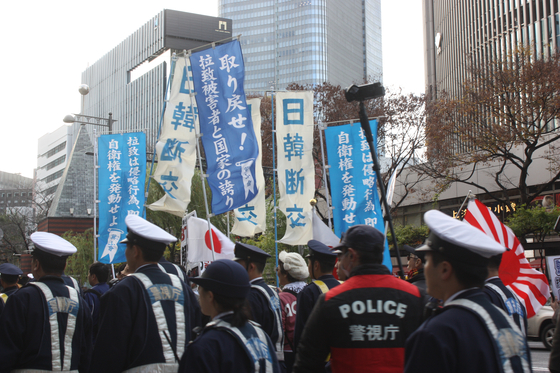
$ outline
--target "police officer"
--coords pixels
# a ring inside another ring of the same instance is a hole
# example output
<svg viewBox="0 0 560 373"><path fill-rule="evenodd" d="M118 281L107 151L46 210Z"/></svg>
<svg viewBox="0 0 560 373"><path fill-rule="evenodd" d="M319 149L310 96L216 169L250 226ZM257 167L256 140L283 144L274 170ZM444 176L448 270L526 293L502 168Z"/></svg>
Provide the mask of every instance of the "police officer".
<svg viewBox="0 0 560 373"><path fill-rule="evenodd" d="M5 303L10 295L19 289L18 282L19 276L23 274L20 268L10 263L4 263L0 265L0 283L3 289L0 295L0 314L2 311Z"/></svg>
<svg viewBox="0 0 560 373"><path fill-rule="evenodd" d="M99 330L93 351L92 372L138 372L142 371L177 372L179 360L191 338L191 330L200 324L200 309L191 288L176 276L162 271L157 265L167 244L175 242L176 238L157 226L136 215L128 215L125 220L128 230L127 238L121 242L127 243L125 253L131 274L124 278L105 293L101 299Z"/></svg>
<svg viewBox="0 0 560 373"><path fill-rule="evenodd" d="M330 361L332 372L402 372L404 365L403 349L406 339L420 324L422 315L422 298L417 287L393 276L387 267L382 264L385 241L384 235L373 227L366 225L357 225L349 228L336 249L341 251L339 266L348 279L343 283L320 296L305 326L297 351L294 373L320 372L323 368L327 357L331 353Z"/></svg>
<svg viewBox="0 0 560 373"><path fill-rule="evenodd" d="M525 308L511 290L506 287L499 276L499 269L503 255L498 255L489 258L488 269L488 277L485 282L484 292L493 304L503 310L511 316L525 336L527 333L527 313Z"/></svg>
<svg viewBox="0 0 560 373"><path fill-rule="evenodd" d="M173 274L177 276L182 280L187 283L189 283L189 281L184 270L176 264L169 262L163 255L160 259L158 264L161 270L167 273L169 273Z"/></svg>
<svg viewBox="0 0 560 373"><path fill-rule="evenodd" d="M284 362L283 349L283 335L281 311L279 298L276 292L271 289L265 282L262 277L267 258L271 257L267 253L255 246L243 243L237 242L234 249L235 259L248 273L251 286L251 290L248 296L250 306L250 310L254 321L260 324L263 330L268 334L274 345L278 360L282 367Z"/></svg>
<svg viewBox="0 0 560 373"><path fill-rule="evenodd" d="M247 272L240 264L230 260L217 260L209 265L200 278L191 278L192 282L199 285L200 304L203 313L211 317L212 321L206 325L200 336L188 346L181 360L179 372L218 373L275 373L279 372L279 368L274 347L268 335L255 323L248 320L249 312L246 302L246 298L251 289Z"/></svg>
<svg viewBox="0 0 560 373"><path fill-rule="evenodd" d="M297 305L296 321L294 335L294 347L296 351L305 325L320 295L341 284L332 274L337 257L337 254L324 244L316 240L311 240L308 242L309 254L307 255L308 263L308 270L313 282L309 284L298 294L297 301Z"/></svg>
<svg viewBox="0 0 560 373"><path fill-rule="evenodd" d="M0 318L0 371L36 372L43 371L88 371L91 346L91 317L89 309L74 288L66 286L61 278L68 257L78 251L73 245L59 236L45 232L35 232L30 237L35 247L32 253L32 272L36 282L31 282L11 295Z"/></svg>
<svg viewBox="0 0 560 373"><path fill-rule="evenodd" d="M444 308L427 320L408 338L405 349L405 372L451 372L455 373L470 372L531 372L530 353L524 335L510 317L491 303L482 291L487 274L488 258L503 253L505 248L478 229L468 224L452 218L436 210L430 210L423 217L431 232L424 245L416 251L426 251L426 261L425 272L428 294L444 301Z"/></svg>
<svg viewBox="0 0 560 373"><path fill-rule="evenodd" d="M408 252L407 259L407 269L409 270L407 282L412 283L425 293L426 287L424 272L425 254L424 252L416 252L415 248L408 245L404 245L403 247L406 252Z"/></svg>

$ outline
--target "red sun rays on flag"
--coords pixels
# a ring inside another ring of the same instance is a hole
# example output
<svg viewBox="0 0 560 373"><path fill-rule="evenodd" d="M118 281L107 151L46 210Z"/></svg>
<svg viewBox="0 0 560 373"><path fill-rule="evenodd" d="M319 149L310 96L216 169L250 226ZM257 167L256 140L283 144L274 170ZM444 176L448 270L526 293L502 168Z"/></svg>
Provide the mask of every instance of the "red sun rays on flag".
<svg viewBox="0 0 560 373"><path fill-rule="evenodd" d="M220 254L222 251L222 246L220 241L215 231L213 229L212 231L212 240L214 244L214 252ZM212 245L210 239L210 231L206 231L204 238L205 240L206 247L210 250L212 250Z"/></svg>
<svg viewBox="0 0 560 373"><path fill-rule="evenodd" d="M501 223L495 215L483 204L477 200L470 200L464 220L471 225L481 230L510 250L505 252L502 256L502 261L499 270L499 276L503 283L514 292L525 306L528 318L533 317L545 303L550 295L550 290L546 275L532 268L525 257L524 249L511 229Z"/></svg>

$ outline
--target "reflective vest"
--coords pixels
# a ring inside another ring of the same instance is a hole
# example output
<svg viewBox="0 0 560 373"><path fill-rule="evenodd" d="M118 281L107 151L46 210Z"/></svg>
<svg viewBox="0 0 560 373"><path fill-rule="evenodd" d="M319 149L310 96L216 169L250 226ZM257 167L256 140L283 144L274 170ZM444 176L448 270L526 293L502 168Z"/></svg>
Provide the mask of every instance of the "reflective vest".
<svg viewBox="0 0 560 373"><path fill-rule="evenodd" d="M173 263L169 263L172 264L175 268L177 273L176 275L183 281L185 281L184 274L183 276L183 272L180 268L180 267ZM162 272L169 273L162 265L158 263L158 266Z"/></svg>
<svg viewBox="0 0 560 373"><path fill-rule="evenodd" d="M511 318L501 309L493 305L491 306L505 317L506 323L497 318L495 319L484 307L473 301L466 299L454 299L445 306L458 306L469 310L478 315L480 319L484 322L494 341L501 364L502 371L506 373L517 373L532 372L528 362L528 354L526 340L525 336ZM519 357L520 364L512 364L512 358Z"/></svg>
<svg viewBox="0 0 560 373"><path fill-rule="evenodd" d="M261 365L265 364L264 372L269 373L274 373L274 367L273 362L267 341L267 336L261 328L254 326L253 322L249 321L243 331L236 327L231 326L228 322L220 319L216 319L207 324L206 328L214 328L224 330L233 336L241 345L254 365L254 372L261 372Z"/></svg>
<svg viewBox="0 0 560 373"><path fill-rule="evenodd" d="M184 312L184 290L180 279L175 275L167 273L171 280L172 284L172 290L168 284L155 284L150 280L148 276L142 273L134 273L130 276L134 276L144 287L149 295L151 289L159 293L167 293L180 294L178 298L175 302L175 313L176 323L175 327L177 335L176 346L171 346L171 336L169 333L168 323L160 300L156 300L151 303L157 326L165 360L165 363L157 363L144 365L132 368L125 371L129 373L160 372L158 373L177 372L179 365L176 356L180 358L183 354L186 346L186 336L184 327L186 322Z"/></svg>
<svg viewBox="0 0 560 373"><path fill-rule="evenodd" d="M524 320L525 313L523 307L520 303L516 298L508 298L506 294L499 287L494 284L490 283L485 283L485 287L487 287L492 290L499 295L502 299L504 306L505 306L510 317L514 318L514 321L517 317L521 331L525 335L526 327Z"/></svg>
<svg viewBox="0 0 560 373"><path fill-rule="evenodd" d="M40 282L31 282L30 284L40 289L46 301L48 308L48 318L50 326L51 338L52 371L75 372L70 370L73 350L72 349L72 343L74 336L80 303L78 292L74 288L67 286L69 297L57 296L56 298L47 284ZM65 337L62 345L59 336L59 326L57 314L62 312L68 315L66 330L63 333ZM15 371L19 372L42 372L42 370L24 369ZM65 351L62 358L62 350Z"/></svg>
<svg viewBox="0 0 560 373"><path fill-rule="evenodd" d="M269 306L273 313L275 318L275 324L277 328L278 334L278 338L276 341L272 341L274 345L276 350L277 358L280 361L284 361L283 344L284 346L284 335L282 327L282 318L280 302L279 298L275 292L266 285L266 290L263 286L251 284L251 287L260 291L265 296L268 301Z"/></svg>

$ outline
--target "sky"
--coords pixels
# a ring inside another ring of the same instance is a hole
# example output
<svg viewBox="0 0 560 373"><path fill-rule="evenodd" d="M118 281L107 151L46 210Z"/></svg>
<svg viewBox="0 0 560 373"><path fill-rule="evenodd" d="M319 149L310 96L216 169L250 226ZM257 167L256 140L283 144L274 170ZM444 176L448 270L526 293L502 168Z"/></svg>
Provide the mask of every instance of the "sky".
<svg viewBox="0 0 560 373"><path fill-rule="evenodd" d="M161 0L157 1L101 0L87 2L59 0L50 1L31 0L27 1L4 1L0 3L0 12L5 15L0 25L1 43L3 50L0 62L0 171L20 174L27 177L33 177L33 171L37 164L38 139L63 125L62 117L70 113L79 113L81 97L78 91L81 81L81 73L163 9L169 9L213 16L218 16L217 0ZM424 84L422 15L421 0L382 0L382 22L384 85L391 89L402 88L404 92L424 93Z"/></svg>

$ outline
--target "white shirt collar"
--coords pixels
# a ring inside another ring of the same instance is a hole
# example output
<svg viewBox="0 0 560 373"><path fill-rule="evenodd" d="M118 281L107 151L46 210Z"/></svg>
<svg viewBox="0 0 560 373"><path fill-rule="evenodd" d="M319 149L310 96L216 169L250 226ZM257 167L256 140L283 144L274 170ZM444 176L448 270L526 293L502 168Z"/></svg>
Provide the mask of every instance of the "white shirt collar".
<svg viewBox="0 0 560 373"><path fill-rule="evenodd" d="M491 277L485 280L485 283L489 282L491 280L495 279L499 279L499 276L494 276L492 277Z"/></svg>
<svg viewBox="0 0 560 373"><path fill-rule="evenodd" d="M215 319L219 319L227 315L232 314L235 312L233 311L225 311L227 312L223 312L217 315L213 318L213 320Z"/></svg>
<svg viewBox="0 0 560 373"><path fill-rule="evenodd" d="M263 279L263 277L259 277L257 278L256 278L252 280L250 280L250 283L253 283L259 280Z"/></svg>

